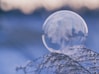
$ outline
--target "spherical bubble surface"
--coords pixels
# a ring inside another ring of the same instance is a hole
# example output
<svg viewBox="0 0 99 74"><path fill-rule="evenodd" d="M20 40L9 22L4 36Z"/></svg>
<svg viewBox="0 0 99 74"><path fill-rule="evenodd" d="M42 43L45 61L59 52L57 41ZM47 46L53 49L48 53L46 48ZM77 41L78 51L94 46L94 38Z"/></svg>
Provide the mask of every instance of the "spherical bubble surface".
<svg viewBox="0 0 99 74"><path fill-rule="evenodd" d="M83 44L88 34L88 30L87 25L81 16L80 16L76 13L71 11L65 10L61 10L63 11L58 11L49 16L45 21L43 25L43 29L46 43L46 46L47 44L49 48L50 47L54 49L62 49L66 47L70 47L74 46L85 45Z"/></svg>

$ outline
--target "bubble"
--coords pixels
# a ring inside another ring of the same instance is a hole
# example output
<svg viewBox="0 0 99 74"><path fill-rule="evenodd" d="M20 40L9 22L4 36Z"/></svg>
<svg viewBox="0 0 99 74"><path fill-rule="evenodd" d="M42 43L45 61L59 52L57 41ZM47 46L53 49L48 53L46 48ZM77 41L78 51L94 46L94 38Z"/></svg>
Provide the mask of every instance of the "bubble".
<svg viewBox="0 0 99 74"><path fill-rule="evenodd" d="M81 16L80 16L76 13L71 11L65 10L60 10L62 11L58 11L49 16L45 21L43 25L43 29L44 33L42 36L42 39L45 46L48 50L52 51L57 50L61 50L65 48L69 48L77 46L77 47L82 46L83 46L85 41L88 34L88 30L87 25Z"/></svg>

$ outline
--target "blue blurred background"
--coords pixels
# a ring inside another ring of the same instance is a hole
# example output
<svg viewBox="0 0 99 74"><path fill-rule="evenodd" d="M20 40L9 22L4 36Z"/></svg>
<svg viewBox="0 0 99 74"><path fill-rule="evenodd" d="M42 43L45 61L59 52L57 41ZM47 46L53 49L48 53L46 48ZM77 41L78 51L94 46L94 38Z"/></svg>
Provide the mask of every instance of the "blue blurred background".
<svg viewBox="0 0 99 74"><path fill-rule="evenodd" d="M24 74L21 72L16 72L15 69L17 65L21 65L26 63L25 62L29 60L33 60L39 57L44 55L45 54L49 53L49 52L44 46L41 39L41 36L43 32L42 30L42 26L46 18L51 14L56 11L61 10L71 10L77 13L81 16L83 17L87 24L88 25L89 33L88 37L86 41L86 46L94 51L98 52L99 54L99 32L98 34L99 28L99 8L98 4L95 8L95 3L94 0L93 0L94 4L88 5L84 4L81 5L81 3L77 5L78 4L73 5L76 7L71 6L72 4L72 2L66 5L67 4L60 5L62 6L56 5L56 8L54 7L51 8L50 6L51 4L48 6L36 8L37 7L35 4L35 8L37 9L31 11L27 9L29 9L29 7L27 7L27 5L25 5L22 9L21 6L18 7L17 2L16 3L14 2L12 0L6 1L8 0L1 0L0 5L0 74ZM15 3L17 7L15 8L13 8L14 7L14 3ZM12 6L12 8L10 2L12 1ZM86 0L86 2L90 1L91 0ZM97 0L98 2L99 4L99 1ZM74 0L76 1L78 0ZM81 1L83 0L79 0ZM20 3L18 4L20 5ZM31 9L33 9L32 7Z"/></svg>

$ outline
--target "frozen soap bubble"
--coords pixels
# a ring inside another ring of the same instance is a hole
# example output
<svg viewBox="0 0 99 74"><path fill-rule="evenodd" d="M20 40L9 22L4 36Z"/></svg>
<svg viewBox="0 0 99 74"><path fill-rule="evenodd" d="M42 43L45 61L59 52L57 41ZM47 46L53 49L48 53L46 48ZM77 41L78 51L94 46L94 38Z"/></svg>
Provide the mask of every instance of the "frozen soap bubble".
<svg viewBox="0 0 99 74"><path fill-rule="evenodd" d="M86 38L88 34L88 30L87 25L81 16L80 16L74 12L66 10L60 10L62 11L58 11L49 16L46 20L43 25L43 29L44 33L42 36L42 39L45 46L49 51L54 52L61 52L61 50L64 50L69 49L75 47L79 47L84 46L84 43Z"/></svg>

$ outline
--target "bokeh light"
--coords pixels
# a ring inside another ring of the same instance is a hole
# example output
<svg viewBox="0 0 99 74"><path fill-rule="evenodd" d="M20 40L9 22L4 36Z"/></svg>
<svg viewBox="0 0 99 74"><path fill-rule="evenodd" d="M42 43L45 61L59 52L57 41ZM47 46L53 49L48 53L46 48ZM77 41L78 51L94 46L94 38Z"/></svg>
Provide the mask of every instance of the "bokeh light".
<svg viewBox="0 0 99 74"><path fill-rule="evenodd" d="M80 9L84 7L90 9L91 10L98 9L99 7L99 0L1 0L1 2L0 6L2 10L7 11L14 9L18 9L25 13L27 13L27 14L32 12L40 8L45 8L47 10L54 10L62 7L67 6L74 9Z"/></svg>

